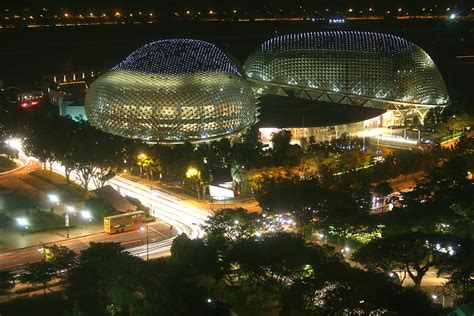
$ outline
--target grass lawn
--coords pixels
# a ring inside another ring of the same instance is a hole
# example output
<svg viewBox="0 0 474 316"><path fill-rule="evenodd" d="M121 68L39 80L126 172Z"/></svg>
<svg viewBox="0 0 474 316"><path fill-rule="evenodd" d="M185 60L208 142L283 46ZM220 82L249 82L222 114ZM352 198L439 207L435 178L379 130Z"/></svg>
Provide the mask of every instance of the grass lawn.
<svg viewBox="0 0 474 316"><path fill-rule="evenodd" d="M52 172L48 170L36 170L31 172L30 171L30 175L38 178L56 187L59 191L62 200L72 202L81 201L85 200L88 196L88 192L78 185L74 183L70 182L68 185L66 182L66 178L58 173Z"/></svg>
<svg viewBox="0 0 474 316"><path fill-rule="evenodd" d="M4 172L14 168L16 165L13 161L3 156L0 156L0 172Z"/></svg>

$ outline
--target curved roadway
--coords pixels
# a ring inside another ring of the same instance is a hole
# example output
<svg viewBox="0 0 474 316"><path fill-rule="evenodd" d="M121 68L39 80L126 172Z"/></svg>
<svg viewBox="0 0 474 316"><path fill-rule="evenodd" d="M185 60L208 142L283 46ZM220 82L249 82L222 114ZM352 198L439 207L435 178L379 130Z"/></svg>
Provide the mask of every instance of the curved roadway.
<svg viewBox="0 0 474 316"><path fill-rule="evenodd" d="M117 176L107 182L124 195L126 195L140 200L142 204L150 208L150 215L151 215L173 227L179 234L184 233L191 239L204 237L204 231L200 226L205 222L209 215L206 211L190 205L177 197L166 193L154 187L152 188L141 183L135 182L119 176ZM161 241L148 244L148 254L168 254L174 237ZM127 249L127 251L136 256L146 256L146 245L137 247ZM62 165L54 162L52 169L57 173L64 175L64 169ZM70 179L76 182L80 182L77 173L71 172ZM91 180L88 190L92 190L96 188ZM22 157L27 160L37 161L37 158L32 158Z"/></svg>

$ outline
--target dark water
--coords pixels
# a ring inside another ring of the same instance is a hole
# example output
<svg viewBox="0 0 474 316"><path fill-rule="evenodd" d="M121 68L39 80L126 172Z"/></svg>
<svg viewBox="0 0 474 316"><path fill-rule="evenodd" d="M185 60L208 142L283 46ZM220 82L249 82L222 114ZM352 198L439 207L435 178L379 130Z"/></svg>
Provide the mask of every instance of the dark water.
<svg viewBox="0 0 474 316"><path fill-rule="evenodd" d="M83 27L56 27L29 29L8 29L0 30L0 80L4 80L4 86L12 85L29 88L41 80L42 76L58 73L86 70L106 70L118 63L134 50L149 42L164 38L183 37L204 39L213 42L233 55L243 63L250 52L256 48L262 41L277 34L281 34L308 31L327 30L327 26L306 22L283 23L269 22L188 22L186 23L162 23L142 25L114 25ZM462 64L456 55L474 55L474 24L470 22L449 23L444 21L415 22L411 21L395 22L381 21L377 22L349 22L343 29L374 31L390 33L407 38L425 49L439 67L450 90L471 95L474 65Z"/></svg>

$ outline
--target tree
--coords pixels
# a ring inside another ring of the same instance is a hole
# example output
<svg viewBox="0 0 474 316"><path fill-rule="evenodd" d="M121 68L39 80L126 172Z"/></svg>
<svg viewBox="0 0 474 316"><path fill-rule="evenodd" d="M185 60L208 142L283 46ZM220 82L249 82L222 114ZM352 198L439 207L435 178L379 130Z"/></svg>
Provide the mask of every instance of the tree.
<svg viewBox="0 0 474 316"><path fill-rule="evenodd" d="M12 219L8 216L3 213L0 213L0 229L5 228L6 228L10 227L12 223Z"/></svg>
<svg viewBox="0 0 474 316"><path fill-rule="evenodd" d="M37 285L39 284L43 285L44 293L46 293L47 285L53 278L55 274L55 271L53 266L51 263L44 261L40 262L34 263L27 266L26 271L21 275L20 280L23 283L28 283L33 285Z"/></svg>
<svg viewBox="0 0 474 316"><path fill-rule="evenodd" d="M68 248L64 246L53 245L47 247L45 251L46 251L46 261L50 262L52 266L55 271L61 274L63 270L68 270L72 267L75 262L76 258L76 253Z"/></svg>
<svg viewBox="0 0 474 316"><path fill-rule="evenodd" d="M85 201L85 207L93 212L93 217L100 220L107 216L113 215L115 210L113 206L110 205L110 203L103 199L96 197L91 197Z"/></svg>
<svg viewBox="0 0 474 316"><path fill-rule="evenodd" d="M459 289L462 296L462 301L465 303L472 301L474 298L474 242L469 235L461 240L458 248L454 255L445 258L445 260L440 261L438 265L438 275L444 275L448 277L449 281L448 283Z"/></svg>
<svg viewBox="0 0 474 316"><path fill-rule="evenodd" d="M72 300L78 302L78 307L87 315L95 315L106 310L110 305L114 305L121 311L127 311L136 298L136 293L140 280L140 259L124 252L121 246L116 243L91 243L89 248L81 251L77 264L71 269L68 278L69 285L68 290Z"/></svg>
<svg viewBox="0 0 474 316"><path fill-rule="evenodd" d="M141 284L143 299L134 305L134 310L139 315L156 315L160 316L175 315L212 315L212 311L213 303L209 303L208 299L212 298L212 302L216 301L208 286L201 284L199 275L196 275L194 271L185 266L179 264L171 257L167 257L145 262Z"/></svg>
<svg viewBox="0 0 474 316"><path fill-rule="evenodd" d="M347 265L334 263L330 266L317 266L315 274L297 281L292 284L282 297L283 308L280 315L413 315L443 315L441 308L437 308L425 293L402 287L388 280L384 275L351 268Z"/></svg>
<svg viewBox="0 0 474 316"><path fill-rule="evenodd" d="M203 226L203 228L207 233L206 240L208 245L210 245L219 251L227 249L229 245L241 239L248 238L254 236L259 227L257 221L258 213L248 213L248 211L242 208L235 208L233 209L219 209L213 216L209 218Z"/></svg>
<svg viewBox="0 0 474 316"><path fill-rule="evenodd" d="M384 197L392 193L393 191L392 187L386 182L380 182L375 186L373 190L374 194L375 194L381 197Z"/></svg>
<svg viewBox="0 0 474 316"><path fill-rule="evenodd" d="M273 291L280 293L288 284L301 277L307 273L306 266L311 263L308 249L305 245L304 240L299 236L286 233L277 233L273 235L266 235L262 238L247 238L239 239L227 253L225 257L224 261L230 268L230 273L227 278L228 282L235 280L241 284L242 282L249 283L251 287L266 286Z"/></svg>
<svg viewBox="0 0 474 316"><path fill-rule="evenodd" d="M353 255L354 260L363 264L369 269L379 271L403 271L405 276L407 273L414 283L416 289L420 289L421 282L424 276L429 269L435 267L449 255L449 249L454 249L456 244L456 238L447 235L418 233L407 233L374 240L358 249Z"/></svg>
<svg viewBox="0 0 474 316"><path fill-rule="evenodd" d="M186 177L192 184L197 193L198 199L200 199L200 195L201 189L204 183L202 178L201 173L197 168L191 166L187 169L186 173Z"/></svg>
<svg viewBox="0 0 474 316"><path fill-rule="evenodd" d="M462 131L473 124L474 122L474 118L468 114L466 113L462 113L453 115L448 119L447 124L448 128L452 131L453 134L458 131Z"/></svg>
<svg viewBox="0 0 474 316"><path fill-rule="evenodd" d="M257 196L257 200L262 208L273 213L278 213L291 212L303 233L306 227L315 228L343 238L352 238L364 235L371 234L375 231L376 224L368 214L367 209L356 203L358 199L340 190L333 190L325 188L317 180L310 180L293 183L289 181L275 184L262 193Z"/></svg>
<svg viewBox="0 0 474 316"><path fill-rule="evenodd" d="M0 272L0 295L3 295L7 293L12 289L13 289L15 285L14 274L9 271L5 271L3 270L1 271Z"/></svg>
<svg viewBox="0 0 474 316"><path fill-rule="evenodd" d="M202 239L190 239L183 233L174 239L170 250L173 261L182 266L190 269L196 273L206 273L210 275L217 273L217 255L215 249L212 248L205 245Z"/></svg>

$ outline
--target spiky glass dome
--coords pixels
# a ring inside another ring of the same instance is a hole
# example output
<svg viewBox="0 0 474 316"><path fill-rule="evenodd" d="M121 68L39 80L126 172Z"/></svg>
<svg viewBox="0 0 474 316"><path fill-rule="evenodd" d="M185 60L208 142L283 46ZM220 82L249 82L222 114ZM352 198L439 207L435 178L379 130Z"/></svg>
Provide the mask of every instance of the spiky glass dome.
<svg viewBox="0 0 474 316"><path fill-rule="evenodd" d="M126 137L137 138L152 142L176 143L187 141L202 141L220 137L238 132L252 124L255 119L255 109L253 92L230 57L213 44L204 41L188 39L172 39L153 42L140 48L94 82L88 92L85 102L87 116L91 124L107 132Z"/></svg>
<svg viewBox="0 0 474 316"><path fill-rule="evenodd" d="M421 106L433 106L446 105L448 101L448 94L442 77L432 59L418 46L400 37L379 33L352 31L326 31L324 32L312 32L279 36L264 42L258 50L249 57L244 66L245 73L251 80L262 83L259 91L264 93L278 85L285 87L299 87L309 94L314 93L317 99L318 93L333 94L336 101L346 96L354 99L377 100Z"/></svg>

